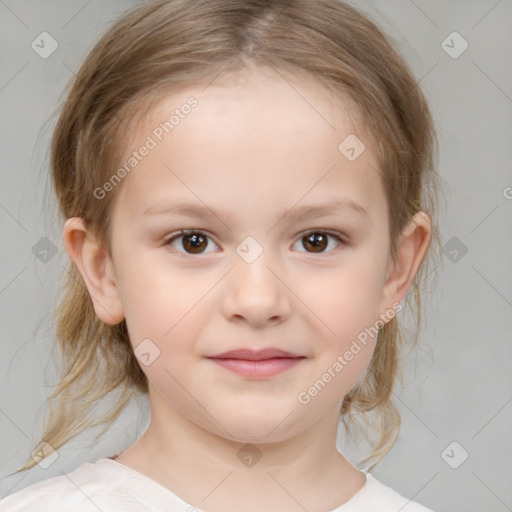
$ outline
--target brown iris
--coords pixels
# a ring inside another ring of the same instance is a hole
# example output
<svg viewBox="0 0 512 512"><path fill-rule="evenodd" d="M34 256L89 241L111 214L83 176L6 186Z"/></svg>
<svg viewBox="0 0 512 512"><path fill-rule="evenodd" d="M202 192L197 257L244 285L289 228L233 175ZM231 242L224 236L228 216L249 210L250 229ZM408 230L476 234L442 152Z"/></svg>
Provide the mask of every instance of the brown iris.
<svg viewBox="0 0 512 512"><path fill-rule="evenodd" d="M196 233L197 234L188 234L183 236L182 244L185 250L191 253L199 253L203 251L207 246L207 238L201 235Z"/></svg>
<svg viewBox="0 0 512 512"><path fill-rule="evenodd" d="M328 237L326 234L318 233L310 233L302 238L304 245L307 249L306 244L309 244L313 248L312 252L321 252L327 247L328 241Z"/></svg>

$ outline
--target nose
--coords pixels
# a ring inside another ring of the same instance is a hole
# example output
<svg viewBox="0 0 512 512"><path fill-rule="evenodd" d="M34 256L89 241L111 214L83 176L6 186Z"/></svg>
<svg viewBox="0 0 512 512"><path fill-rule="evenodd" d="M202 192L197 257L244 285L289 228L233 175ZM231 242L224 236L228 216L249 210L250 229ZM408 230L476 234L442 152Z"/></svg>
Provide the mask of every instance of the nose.
<svg viewBox="0 0 512 512"><path fill-rule="evenodd" d="M246 322L252 326L259 327L269 323L278 324L283 322L290 316L291 310L290 297L291 293L285 284L286 280L283 271L279 265L267 255L265 250L256 260L249 263L236 254L233 259L233 268L225 280L222 302L223 312L227 319L238 322Z"/></svg>

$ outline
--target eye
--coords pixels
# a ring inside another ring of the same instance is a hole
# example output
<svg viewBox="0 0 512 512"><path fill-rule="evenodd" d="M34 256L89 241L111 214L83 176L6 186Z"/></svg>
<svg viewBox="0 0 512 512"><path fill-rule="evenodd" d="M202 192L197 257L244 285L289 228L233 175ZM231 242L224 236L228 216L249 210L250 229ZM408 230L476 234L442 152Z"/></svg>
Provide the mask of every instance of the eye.
<svg viewBox="0 0 512 512"><path fill-rule="evenodd" d="M170 245L177 248L174 244L175 241L182 239L181 243L176 244L184 249L186 254L201 254L205 253L204 249L209 245L207 240L212 240L207 235L200 231L194 230L181 230L170 238L165 241L164 245Z"/></svg>
<svg viewBox="0 0 512 512"><path fill-rule="evenodd" d="M328 247L333 245L329 243L329 236L337 241L338 245L348 245L348 244L341 235L324 231L316 230L318 231L311 231L303 235L297 243L301 242L304 247L312 249L305 252L317 253L328 252L332 252L331 250L327 251L324 250Z"/></svg>

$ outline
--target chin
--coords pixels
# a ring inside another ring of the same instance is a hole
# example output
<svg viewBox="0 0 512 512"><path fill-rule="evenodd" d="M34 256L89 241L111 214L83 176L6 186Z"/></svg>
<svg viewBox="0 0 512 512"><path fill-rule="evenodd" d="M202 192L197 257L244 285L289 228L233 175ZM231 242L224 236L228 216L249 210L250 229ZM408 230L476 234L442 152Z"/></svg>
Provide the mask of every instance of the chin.
<svg viewBox="0 0 512 512"><path fill-rule="evenodd" d="M241 417L231 418L227 419L226 417L222 420L222 424L231 435L229 439L236 442L258 444L273 443L283 441L293 436L297 428L295 425L291 428L295 431L292 432L287 421L284 421L287 415L282 414L283 408L273 414L252 414ZM226 437L226 432L223 430L217 432L224 437ZM286 423L289 428L284 428Z"/></svg>
<svg viewBox="0 0 512 512"><path fill-rule="evenodd" d="M283 441L290 437L290 434L284 433L276 433L271 431L275 428L275 424L274 427L258 431L252 428L250 432L243 429L235 431L230 431L232 435L229 439L237 443L261 445L262 444L274 443Z"/></svg>

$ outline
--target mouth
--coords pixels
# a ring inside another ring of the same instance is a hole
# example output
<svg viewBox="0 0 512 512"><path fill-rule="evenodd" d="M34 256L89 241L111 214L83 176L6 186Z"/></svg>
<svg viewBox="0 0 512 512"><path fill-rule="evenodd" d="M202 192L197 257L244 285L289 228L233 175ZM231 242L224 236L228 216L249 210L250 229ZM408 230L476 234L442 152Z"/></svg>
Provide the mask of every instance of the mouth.
<svg viewBox="0 0 512 512"><path fill-rule="evenodd" d="M256 378L264 378L273 376L279 374L296 366L306 357L277 349L271 348L258 351L243 349L225 352L208 358L219 366L245 377Z"/></svg>

